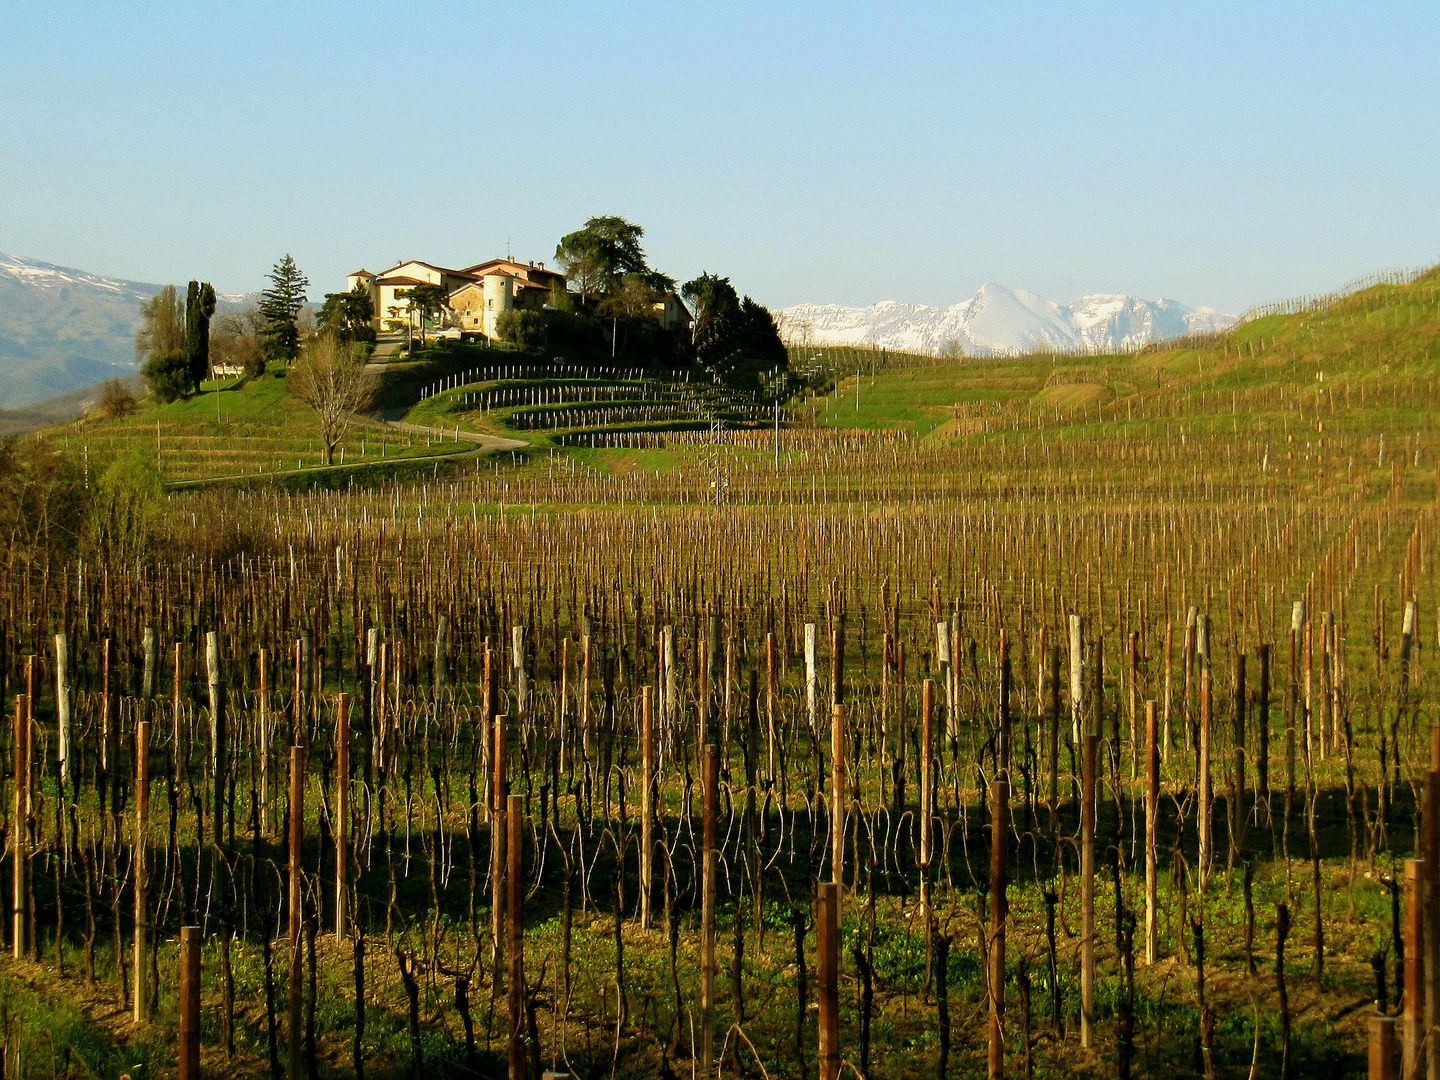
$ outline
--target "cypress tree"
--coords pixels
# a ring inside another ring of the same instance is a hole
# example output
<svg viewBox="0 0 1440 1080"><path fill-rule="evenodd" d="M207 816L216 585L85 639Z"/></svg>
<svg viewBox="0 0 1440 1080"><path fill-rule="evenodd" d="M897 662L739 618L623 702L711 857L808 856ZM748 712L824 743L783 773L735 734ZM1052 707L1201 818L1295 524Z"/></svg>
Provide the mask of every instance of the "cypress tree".
<svg viewBox="0 0 1440 1080"><path fill-rule="evenodd" d="M210 283L191 280L188 285L185 318L185 351L188 362L189 377L193 388L197 390L209 372L209 326L216 307L216 294Z"/></svg>

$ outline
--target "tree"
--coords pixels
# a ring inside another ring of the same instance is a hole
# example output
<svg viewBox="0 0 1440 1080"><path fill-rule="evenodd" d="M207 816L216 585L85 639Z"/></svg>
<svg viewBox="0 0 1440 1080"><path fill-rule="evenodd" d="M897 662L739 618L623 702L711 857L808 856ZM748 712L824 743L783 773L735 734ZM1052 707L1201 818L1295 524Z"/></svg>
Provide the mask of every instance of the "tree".
<svg viewBox="0 0 1440 1080"><path fill-rule="evenodd" d="M682 294L691 305L695 317L693 336L697 357L703 365L729 380L753 374L768 367L788 367L788 357L772 315L767 308L748 297L740 298L728 278L707 273L683 285Z"/></svg>
<svg viewBox="0 0 1440 1080"><path fill-rule="evenodd" d="M605 299L604 306L612 314L634 318L648 317L654 318L654 304L661 299L661 295L648 284L645 275L630 273L625 275Z"/></svg>
<svg viewBox="0 0 1440 1080"><path fill-rule="evenodd" d="M350 291L341 293L327 293L318 316L320 329L345 341L375 341L375 333L372 323L374 316L374 305L369 289L363 281L359 281Z"/></svg>
<svg viewBox="0 0 1440 1080"><path fill-rule="evenodd" d="M289 374L286 381L290 392L315 412L325 453L325 464L333 464L334 450L358 414L370 407L375 395L373 380L365 374L363 361L357 357L353 345L338 340L331 334L319 334L308 344L302 359Z"/></svg>
<svg viewBox="0 0 1440 1080"><path fill-rule="evenodd" d="M210 355L216 365L232 365L241 367L247 378L257 378L265 372L264 341L265 321L257 307L251 306L241 311L224 313L213 321L210 333Z"/></svg>
<svg viewBox="0 0 1440 1080"><path fill-rule="evenodd" d="M500 313L496 319L496 334L501 340L513 343L522 351L543 348L547 340L547 329L546 320L542 312L519 309L510 309Z"/></svg>
<svg viewBox="0 0 1440 1080"><path fill-rule="evenodd" d="M309 281L300 271L290 255L286 254L267 276L271 284L262 294L259 309L266 321L265 340L265 353L268 358L290 363L299 355L300 334L298 321L300 312L306 302L306 291Z"/></svg>
<svg viewBox="0 0 1440 1080"><path fill-rule="evenodd" d="M616 290L627 275L637 275L652 290L662 293L674 288L674 279L650 269L640 244L644 229L616 215L588 218L583 228L564 236L556 248L555 257L571 282L575 284L585 303L593 296L604 296Z"/></svg>
<svg viewBox="0 0 1440 1080"><path fill-rule="evenodd" d="M135 396L130 387L125 381L119 378L112 378L102 384L99 397L95 405L95 412L104 419L114 419L134 413L138 406Z"/></svg>
<svg viewBox="0 0 1440 1080"><path fill-rule="evenodd" d="M185 313L185 347L189 362L190 381L197 390L210 371L209 346L210 322L216 307L216 294L210 283L191 280L188 288Z"/></svg>
<svg viewBox="0 0 1440 1080"><path fill-rule="evenodd" d="M153 356L183 350L185 343L186 313L173 285L167 285L154 297L141 303L141 324L136 333L135 343L137 363L142 364Z"/></svg>
<svg viewBox="0 0 1440 1080"><path fill-rule="evenodd" d="M151 456L136 448L111 462L97 478L90 510L89 528L91 545L102 557L122 562L144 557L154 550L165 519L166 503L163 479Z"/></svg>
<svg viewBox="0 0 1440 1080"><path fill-rule="evenodd" d="M421 346L425 344L425 327L427 318L438 320L442 312L448 307L449 293L440 285L424 283L405 290L398 290L395 294L398 299L408 299L412 315L418 317L421 336Z"/></svg>
<svg viewBox="0 0 1440 1080"><path fill-rule="evenodd" d="M167 403L188 395L194 385L191 378L190 357L182 346L167 352L152 354L141 367L141 373L149 392L161 401Z"/></svg>

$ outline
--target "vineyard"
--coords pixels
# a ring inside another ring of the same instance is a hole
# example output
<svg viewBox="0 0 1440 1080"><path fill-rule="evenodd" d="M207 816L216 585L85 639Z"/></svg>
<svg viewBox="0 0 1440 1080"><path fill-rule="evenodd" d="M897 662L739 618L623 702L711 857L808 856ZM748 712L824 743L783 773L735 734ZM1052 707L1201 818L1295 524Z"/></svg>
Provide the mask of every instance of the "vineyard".
<svg viewBox="0 0 1440 1080"><path fill-rule="evenodd" d="M1439 806L1440 552L1439 314L1433 273L1247 322L1228 335L1120 356L953 361L808 349L804 390L775 408L625 371L457 370L420 396L408 420L521 433L532 447L326 491L255 484L170 493L152 542L75 550L11 543L0 620L6 961L0 962L4 1076L735 1077L1354 1076L1382 1057L1393 1076L1440 1057L1430 1031L1440 1004ZM89 454L155 439L143 416L87 431Z"/></svg>

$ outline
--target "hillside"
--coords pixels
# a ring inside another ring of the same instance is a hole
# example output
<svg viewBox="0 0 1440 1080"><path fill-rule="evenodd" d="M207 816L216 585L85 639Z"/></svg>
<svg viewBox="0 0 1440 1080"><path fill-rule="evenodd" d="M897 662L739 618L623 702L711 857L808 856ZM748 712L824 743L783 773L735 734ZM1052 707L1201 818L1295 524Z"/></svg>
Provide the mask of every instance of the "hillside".
<svg viewBox="0 0 1440 1080"><path fill-rule="evenodd" d="M1330 427L1361 427L1360 412L1381 406L1385 395L1393 396L1393 407L1428 425L1429 392L1417 392L1440 375L1440 267L1407 284L1378 284L1295 313L1269 315L1239 324L1229 331L1123 353L1080 357L1039 353L1011 358L972 358L959 362L857 349L827 349L810 352L811 362L831 372L834 397L812 397L805 412L813 422L830 427L893 428L924 437L1015 425L1059 425L1149 417L1200 417L1276 413L1321 403L1345 407ZM855 408L856 369L859 375L859 409Z"/></svg>
<svg viewBox="0 0 1440 1080"><path fill-rule="evenodd" d="M117 375L129 375L135 372L134 337L139 321L140 304L160 291L160 284L131 281L0 253L0 409L15 409L92 386ZM248 302L247 295L222 296L220 310Z"/></svg>

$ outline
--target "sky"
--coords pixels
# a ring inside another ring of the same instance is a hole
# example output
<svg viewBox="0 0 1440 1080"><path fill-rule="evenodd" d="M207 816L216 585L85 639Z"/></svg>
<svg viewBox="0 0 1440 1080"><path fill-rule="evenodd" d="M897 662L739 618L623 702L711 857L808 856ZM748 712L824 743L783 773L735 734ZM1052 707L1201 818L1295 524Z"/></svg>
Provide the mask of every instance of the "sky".
<svg viewBox="0 0 1440 1080"><path fill-rule="evenodd" d="M459 267L504 254L552 263L557 240L593 215L618 214L643 226L651 265L681 280L712 271L774 309L805 301L863 306L884 299L944 306L968 298L988 279L1064 302L1101 292L1172 298L1237 314L1252 303L1327 290L1370 271L1440 260L1440 4L781 3L269 3L0 3L7 53L0 75L0 251L146 282L210 279L222 293L258 290L274 261L291 252L318 294L342 288L345 273L413 258Z"/></svg>

